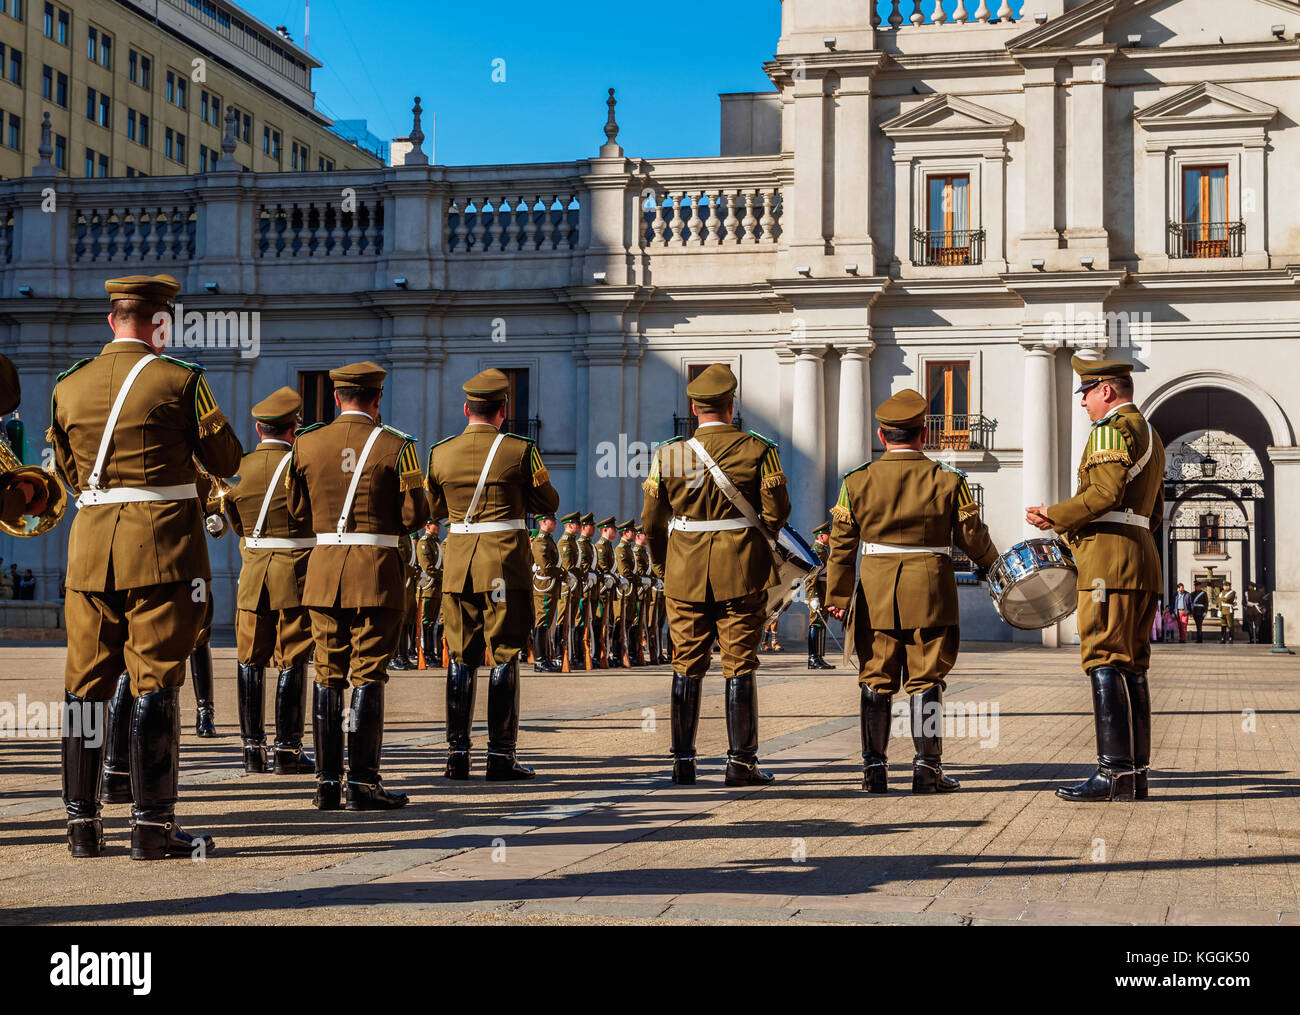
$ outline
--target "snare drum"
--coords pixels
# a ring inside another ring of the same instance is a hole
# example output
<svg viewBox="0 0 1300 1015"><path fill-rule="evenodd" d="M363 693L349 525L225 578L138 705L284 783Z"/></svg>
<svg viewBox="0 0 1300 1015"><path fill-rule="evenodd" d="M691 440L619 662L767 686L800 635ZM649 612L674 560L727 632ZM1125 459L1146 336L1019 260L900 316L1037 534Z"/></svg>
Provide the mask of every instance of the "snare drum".
<svg viewBox="0 0 1300 1015"><path fill-rule="evenodd" d="M989 592L999 616L1010 625L1020 630L1041 630L1070 616L1077 609L1077 568L1068 546L1058 539L1030 539L1015 546L1001 555L988 571Z"/></svg>
<svg viewBox="0 0 1300 1015"><path fill-rule="evenodd" d="M812 574L821 569L823 565L811 548L794 528L787 524L776 538L776 566L782 582L768 590L767 623L771 623L778 615L792 603L798 591Z"/></svg>

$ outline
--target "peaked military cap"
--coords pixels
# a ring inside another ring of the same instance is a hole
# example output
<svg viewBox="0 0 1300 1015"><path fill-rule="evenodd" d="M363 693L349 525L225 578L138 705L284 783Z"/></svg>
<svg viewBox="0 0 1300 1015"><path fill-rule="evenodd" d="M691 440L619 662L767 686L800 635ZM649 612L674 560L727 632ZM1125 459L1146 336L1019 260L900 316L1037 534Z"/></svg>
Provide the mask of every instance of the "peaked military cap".
<svg viewBox="0 0 1300 1015"><path fill-rule="evenodd" d="M576 524L580 523L580 512L574 511L563 516L558 520L564 524Z"/></svg>
<svg viewBox="0 0 1300 1015"><path fill-rule="evenodd" d="M1076 355L1071 359L1071 366L1081 380L1081 384L1075 393L1081 393L1105 381L1130 378L1133 368L1132 364L1119 361L1109 361L1084 359Z"/></svg>
<svg viewBox="0 0 1300 1015"><path fill-rule="evenodd" d="M297 421L302 405L302 399L298 392L286 386L281 388L252 407L251 414L253 419L259 422L275 425L287 425Z"/></svg>
<svg viewBox="0 0 1300 1015"><path fill-rule="evenodd" d="M134 275L105 281L105 288L111 302L132 299L142 299L161 304L172 304L180 291L180 283L171 275L164 274L156 276Z"/></svg>
<svg viewBox="0 0 1300 1015"><path fill-rule="evenodd" d="M544 512L534 516L538 522L548 519L555 519L556 517L555 512Z"/></svg>
<svg viewBox="0 0 1300 1015"><path fill-rule="evenodd" d="M738 385L737 379L729 368L721 364L713 364L700 373L687 387L687 394L693 403L712 406L726 405L733 397Z"/></svg>
<svg viewBox="0 0 1300 1015"><path fill-rule="evenodd" d="M507 396L509 388L509 378L501 370L492 368L478 374L463 385L462 389L466 396L473 400L484 401L495 401L503 399Z"/></svg>
<svg viewBox="0 0 1300 1015"><path fill-rule="evenodd" d="M629 520L618 524L618 528L620 532L627 531L634 531L636 527L635 520L629 519Z"/></svg>
<svg viewBox="0 0 1300 1015"><path fill-rule="evenodd" d="M883 403L874 415L882 427L893 429L911 429L924 425L928 405L924 397L915 389L904 389Z"/></svg>
<svg viewBox="0 0 1300 1015"><path fill-rule="evenodd" d="M372 362L367 361L359 363L351 364L331 371L330 376L336 388L345 387L382 388L387 372L384 368Z"/></svg>
<svg viewBox="0 0 1300 1015"><path fill-rule="evenodd" d="M581 524L586 525L594 525L595 523L594 513L589 512L581 516Z"/></svg>
<svg viewBox="0 0 1300 1015"><path fill-rule="evenodd" d="M825 533L829 533L831 529L831 522L825 522L812 530L812 534L815 536Z"/></svg>
<svg viewBox="0 0 1300 1015"><path fill-rule="evenodd" d="M616 524L615 517L611 516L602 520L597 523L597 528L602 530L608 528L613 528Z"/></svg>

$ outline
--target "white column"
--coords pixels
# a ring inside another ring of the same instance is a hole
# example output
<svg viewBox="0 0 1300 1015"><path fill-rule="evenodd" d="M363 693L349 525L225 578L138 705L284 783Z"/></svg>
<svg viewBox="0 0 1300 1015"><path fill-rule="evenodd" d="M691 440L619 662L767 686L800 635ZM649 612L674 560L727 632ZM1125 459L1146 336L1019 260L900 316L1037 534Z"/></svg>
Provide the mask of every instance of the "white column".
<svg viewBox="0 0 1300 1015"><path fill-rule="evenodd" d="M840 360L840 374L838 428L838 473L842 476L868 461L871 455L872 409L870 397L870 355L874 348L874 343L864 346L853 346L843 349Z"/></svg>
<svg viewBox="0 0 1300 1015"><path fill-rule="evenodd" d="M825 503L826 469L825 447L824 347L804 346L796 349L793 401L792 430L793 461L783 463L787 469L793 468L791 491L792 509L792 524L802 532L808 532L826 517L830 505Z"/></svg>
<svg viewBox="0 0 1300 1015"><path fill-rule="evenodd" d="M1289 521L1300 515L1300 447L1270 447L1267 454L1274 467L1274 497L1272 507L1276 537L1273 571L1274 595L1272 602L1274 611L1286 619L1288 645L1294 645L1300 638L1300 536Z"/></svg>
<svg viewBox="0 0 1300 1015"><path fill-rule="evenodd" d="M1024 506L1050 505L1055 502L1055 461L1056 419L1054 386L1055 350L1041 345L1026 345L1024 355L1024 395L1022 425L1023 438L1022 497ZM1055 647L1060 643L1059 629L1055 625L1042 632L1044 646ZM1043 533L1025 523L1026 537L1042 537Z"/></svg>

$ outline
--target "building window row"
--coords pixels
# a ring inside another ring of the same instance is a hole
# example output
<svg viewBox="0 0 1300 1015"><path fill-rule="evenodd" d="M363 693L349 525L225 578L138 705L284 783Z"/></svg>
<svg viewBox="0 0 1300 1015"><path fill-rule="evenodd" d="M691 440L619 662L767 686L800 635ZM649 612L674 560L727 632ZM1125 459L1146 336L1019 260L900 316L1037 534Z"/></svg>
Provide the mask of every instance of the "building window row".
<svg viewBox="0 0 1300 1015"><path fill-rule="evenodd" d="M101 31L92 26L88 28L87 45L87 58L107 69L112 69L112 38L110 34Z"/></svg>
<svg viewBox="0 0 1300 1015"><path fill-rule="evenodd" d="M182 133L175 131L170 127L166 129L164 143L164 156L183 165L186 165L186 136Z"/></svg>
<svg viewBox="0 0 1300 1015"><path fill-rule="evenodd" d="M128 78L130 82L138 85L146 90L151 90L152 85L151 68L151 59L131 48L128 58Z"/></svg>
<svg viewBox="0 0 1300 1015"><path fill-rule="evenodd" d="M8 147L15 150L21 150L21 117L15 114L6 112L0 108L0 131L3 135L3 143Z"/></svg>
<svg viewBox="0 0 1300 1015"><path fill-rule="evenodd" d="M213 126L220 127L222 106L220 97L203 90L201 94L200 119Z"/></svg>
<svg viewBox="0 0 1300 1015"><path fill-rule="evenodd" d="M109 174L109 159L107 155L102 153L97 153L88 147L85 152L85 178L107 178Z"/></svg>
<svg viewBox="0 0 1300 1015"><path fill-rule="evenodd" d="M67 75L61 72L55 72L50 66L44 66L42 74L42 98L62 108L68 108L69 79Z"/></svg>
<svg viewBox="0 0 1300 1015"><path fill-rule="evenodd" d="M53 39L60 44L69 45L70 27L70 16L67 11L51 3L45 2L44 8L43 32L46 37Z"/></svg>
<svg viewBox="0 0 1300 1015"><path fill-rule="evenodd" d="M111 111L111 99L106 95L98 93L93 89L87 88L86 118L104 127L111 129L112 122Z"/></svg>
<svg viewBox="0 0 1300 1015"><path fill-rule="evenodd" d="M17 21L23 21L23 0L0 0L0 13L4 13L9 15Z"/></svg>
<svg viewBox="0 0 1300 1015"><path fill-rule="evenodd" d="M145 147L148 147L150 142L150 125L148 115L141 113L129 108L127 116L127 138Z"/></svg>
<svg viewBox="0 0 1300 1015"><path fill-rule="evenodd" d="M187 80L185 75L172 71L167 72L165 95L166 101L183 110L187 110Z"/></svg>
<svg viewBox="0 0 1300 1015"><path fill-rule="evenodd" d="M23 55L21 51L15 48L9 48L7 65L9 81L20 87L23 85ZM0 78L4 75L6 63L5 58L4 44L0 44Z"/></svg>

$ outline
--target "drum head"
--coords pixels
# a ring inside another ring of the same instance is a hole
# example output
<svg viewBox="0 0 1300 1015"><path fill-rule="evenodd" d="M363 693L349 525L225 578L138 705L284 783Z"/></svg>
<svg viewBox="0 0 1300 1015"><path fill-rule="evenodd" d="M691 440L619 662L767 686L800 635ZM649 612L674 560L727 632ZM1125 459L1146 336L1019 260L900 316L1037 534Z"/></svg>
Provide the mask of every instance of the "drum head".
<svg viewBox="0 0 1300 1015"><path fill-rule="evenodd" d="M823 566L809 545L793 527L787 525L782 528L776 539L778 547L795 560L801 560L811 570L815 570Z"/></svg>
<svg viewBox="0 0 1300 1015"><path fill-rule="evenodd" d="M1021 630L1041 630L1070 616L1077 609L1077 575L1072 569L1053 567L1029 574L1007 588L998 606L1000 614L1007 623Z"/></svg>

